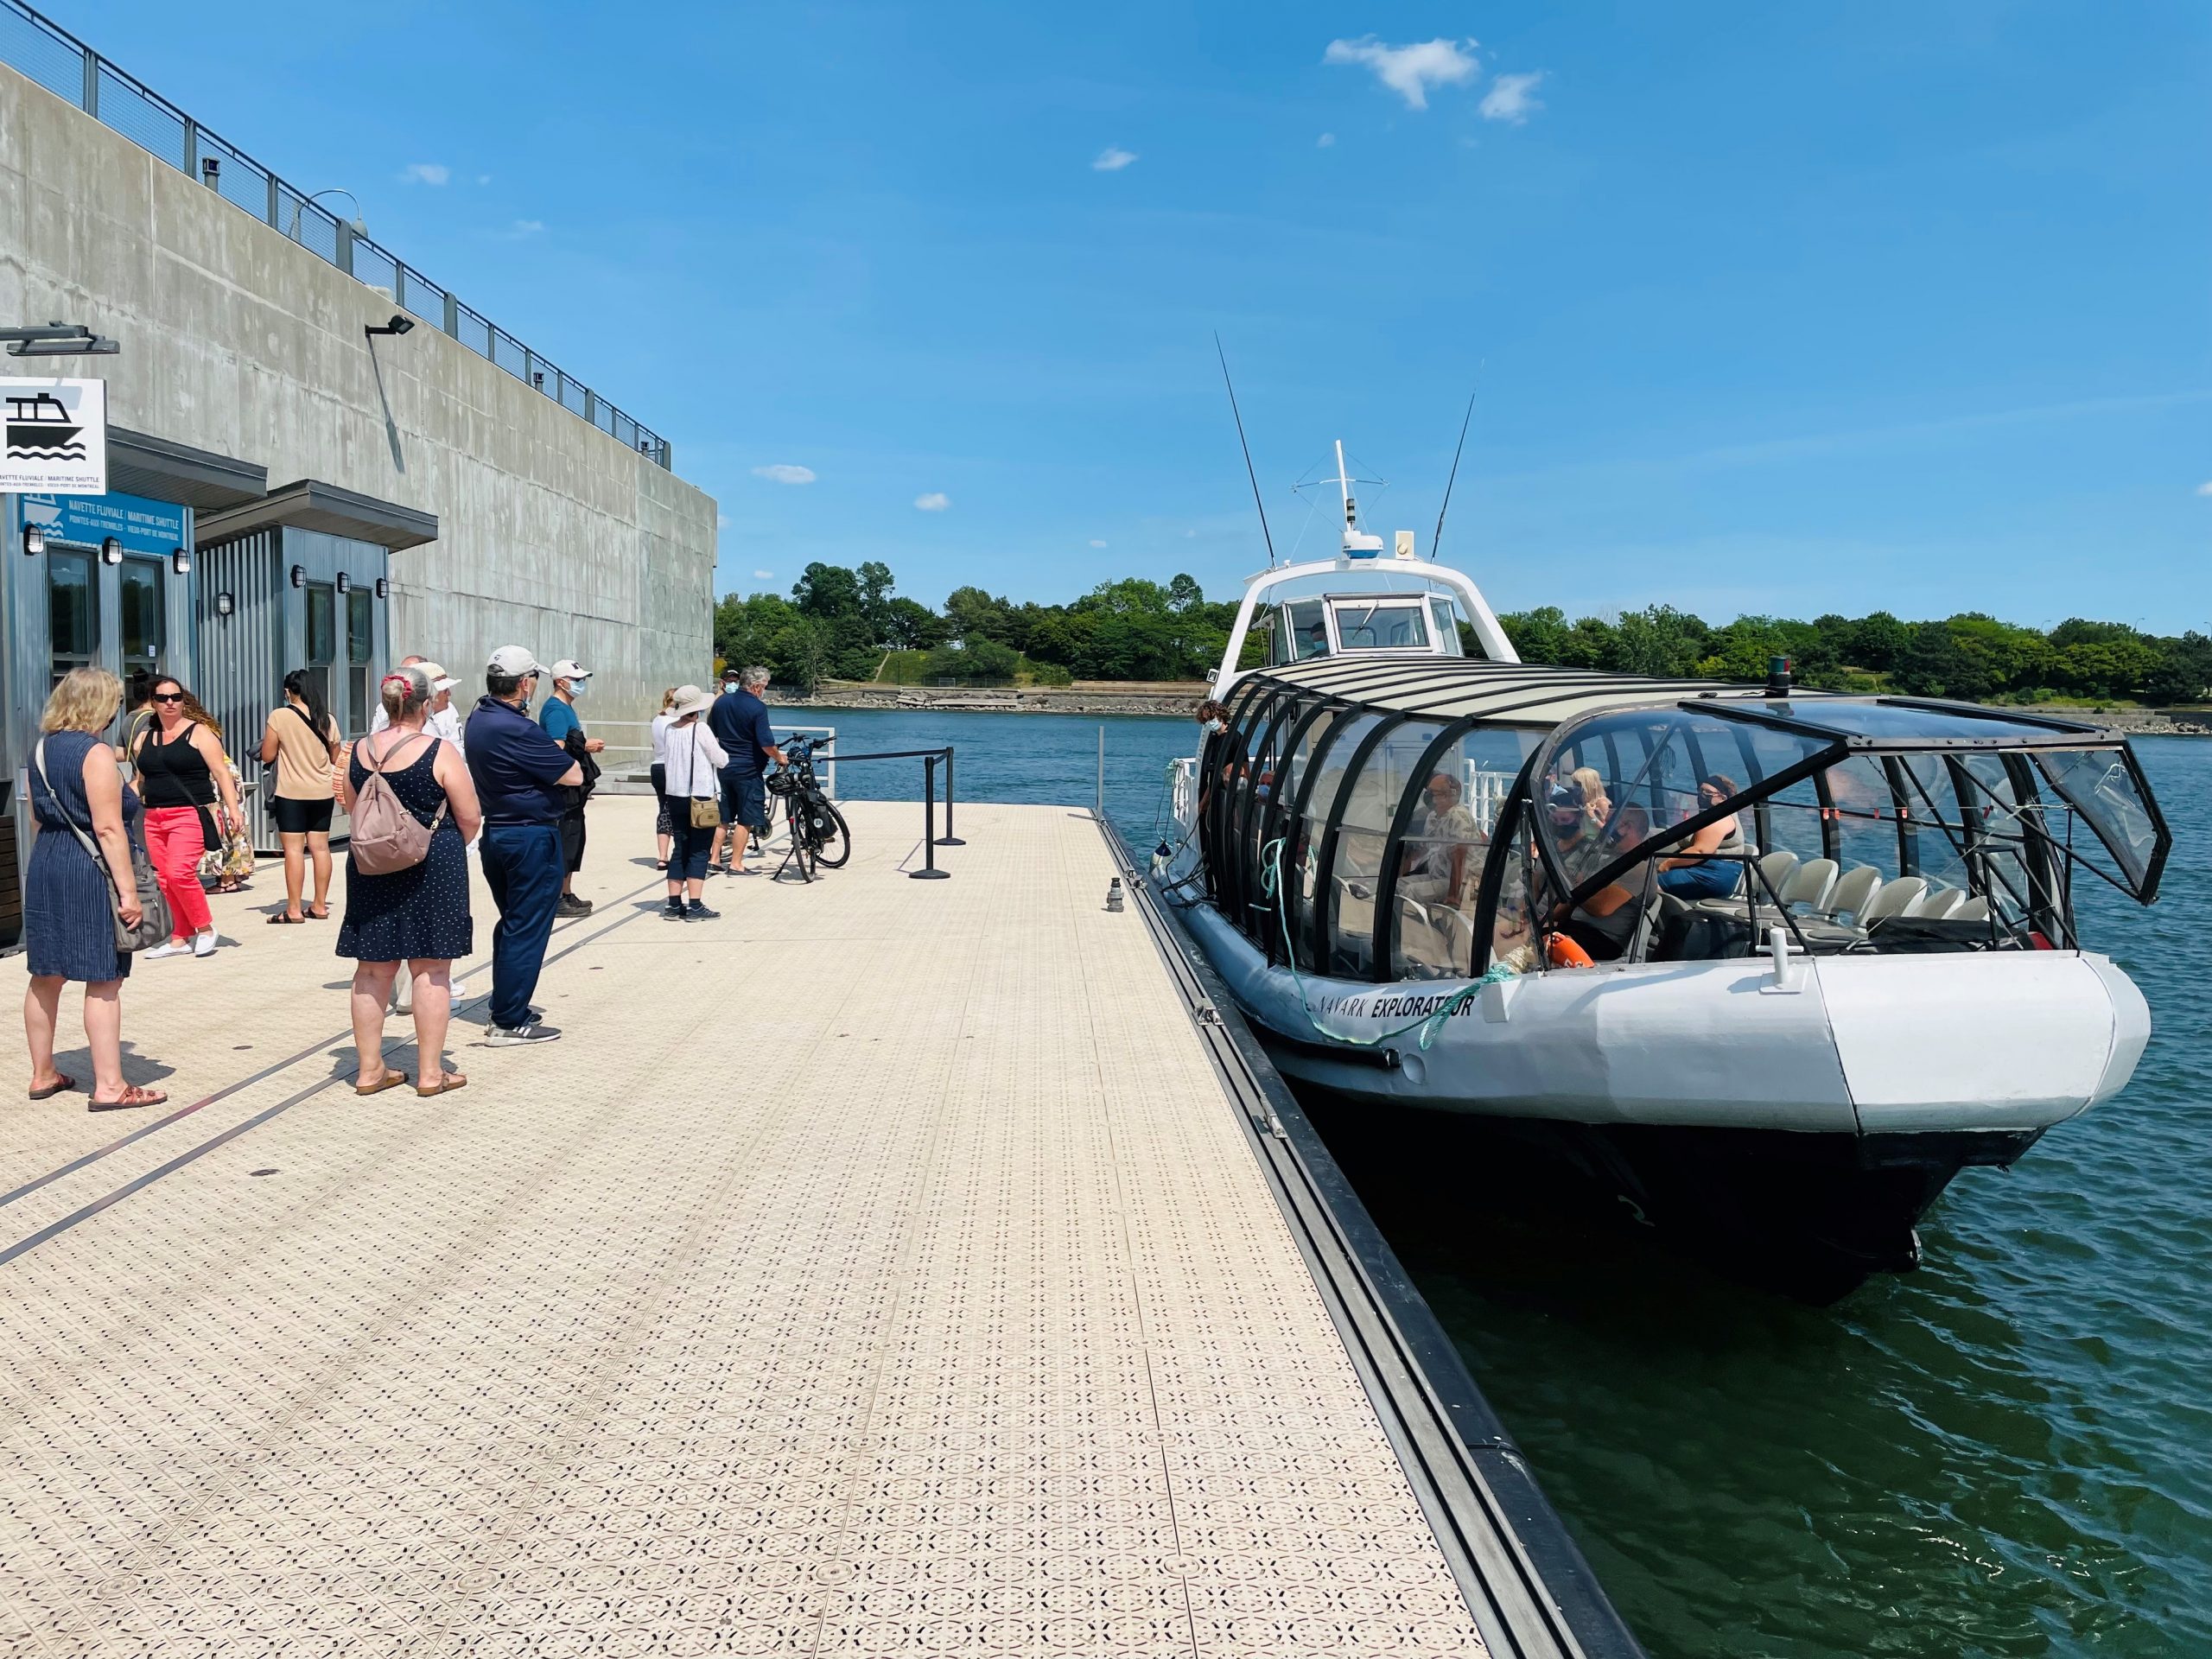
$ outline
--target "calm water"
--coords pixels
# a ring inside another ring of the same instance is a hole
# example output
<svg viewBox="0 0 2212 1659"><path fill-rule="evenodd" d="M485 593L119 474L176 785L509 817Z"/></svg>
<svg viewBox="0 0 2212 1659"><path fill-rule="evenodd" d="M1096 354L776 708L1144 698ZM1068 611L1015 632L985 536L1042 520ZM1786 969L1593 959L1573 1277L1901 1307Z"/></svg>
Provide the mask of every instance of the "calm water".
<svg viewBox="0 0 2212 1659"><path fill-rule="evenodd" d="M2012 1173L1967 1171L1922 1228L1929 1265L1914 1275L1879 1279L1837 1307L1810 1310L1727 1283L1543 1182L1483 1166L1494 1156L1449 1124L1411 1115L1389 1133L1332 1131L1339 1155L1574 1529L1616 1602L1656 1656L2212 1655L2212 1092L2198 1068L2212 1034L2193 944L2212 933L2212 741L2152 740L2140 748L2178 843L2156 908L2089 899L2085 934L2119 959L2149 996L2157 1033L2133 1083L2119 1100L2049 1135ZM1090 802L1099 721L1041 717L836 715L846 748L956 741L967 797ZM1153 839L1161 762L1191 747L1189 721L1108 721L1108 806L1140 848ZM862 779L857 766L839 781L847 794L911 795L911 778Z"/></svg>

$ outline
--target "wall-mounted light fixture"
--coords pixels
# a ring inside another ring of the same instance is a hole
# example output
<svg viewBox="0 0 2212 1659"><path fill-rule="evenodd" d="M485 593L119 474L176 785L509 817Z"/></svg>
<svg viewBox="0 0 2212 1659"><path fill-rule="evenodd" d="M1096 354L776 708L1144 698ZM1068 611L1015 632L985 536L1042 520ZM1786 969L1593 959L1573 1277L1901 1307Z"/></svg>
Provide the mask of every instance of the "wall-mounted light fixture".
<svg viewBox="0 0 2212 1659"><path fill-rule="evenodd" d="M113 354L120 351L117 340L97 335L87 326L55 321L42 327L31 326L0 327L0 341L8 342L8 355L16 357Z"/></svg>
<svg viewBox="0 0 2212 1659"><path fill-rule="evenodd" d="M173 548L170 558L173 571L179 576L188 575L193 569L192 555L188 550L180 546Z"/></svg>
<svg viewBox="0 0 2212 1659"><path fill-rule="evenodd" d="M380 575L374 581L374 595L379 600L387 599L389 592L389 582L387 577Z"/></svg>
<svg viewBox="0 0 2212 1659"><path fill-rule="evenodd" d="M123 562L124 550L121 542L117 538L111 537L104 539L100 545L100 556L103 563L109 565L118 565Z"/></svg>
<svg viewBox="0 0 2212 1659"><path fill-rule="evenodd" d="M202 158L200 167L203 181L207 188L218 188L220 168L219 159L213 156Z"/></svg>
<svg viewBox="0 0 2212 1659"><path fill-rule="evenodd" d="M531 378L533 389L543 390L543 375L542 372L532 372Z"/></svg>
<svg viewBox="0 0 2212 1659"><path fill-rule="evenodd" d="M414 320L401 313L393 313L385 325L372 325L365 327L365 334L371 336L401 336L411 332L416 325Z"/></svg>
<svg viewBox="0 0 2212 1659"><path fill-rule="evenodd" d="M43 527L36 524L26 523L22 530L23 551L27 556L36 557L46 551L46 536Z"/></svg>
<svg viewBox="0 0 2212 1659"><path fill-rule="evenodd" d="M341 595L346 594L350 592L352 585L349 574L341 571L336 577L335 585L337 593Z"/></svg>
<svg viewBox="0 0 2212 1659"><path fill-rule="evenodd" d="M216 615L226 618L232 613L234 607L234 597L229 591L215 594L213 606Z"/></svg>
<svg viewBox="0 0 2212 1659"><path fill-rule="evenodd" d="M295 563L289 569L289 582L291 586L296 588L304 588L306 575L303 565Z"/></svg>

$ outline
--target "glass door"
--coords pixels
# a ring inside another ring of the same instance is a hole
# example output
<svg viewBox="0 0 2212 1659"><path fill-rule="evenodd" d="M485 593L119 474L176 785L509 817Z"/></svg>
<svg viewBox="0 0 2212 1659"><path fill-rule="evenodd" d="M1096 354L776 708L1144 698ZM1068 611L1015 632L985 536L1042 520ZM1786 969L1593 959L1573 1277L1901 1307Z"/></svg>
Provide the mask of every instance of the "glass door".
<svg viewBox="0 0 2212 1659"><path fill-rule="evenodd" d="M153 676L160 672L166 640L164 565L160 560L127 558L120 569L121 673L127 685L139 682L142 677L149 685Z"/></svg>
<svg viewBox="0 0 2212 1659"><path fill-rule="evenodd" d="M322 701L347 734L356 734L334 692L333 671L337 652L335 585L312 582L306 585L306 669Z"/></svg>
<svg viewBox="0 0 2212 1659"><path fill-rule="evenodd" d="M49 600L49 626L51 663L49 690L73 668L98 664L99 652L99 594L95 579L96 565L91 553L49 545L47 555Z"/></svg>
<svg viewBox="0 0 2212 1659"><path fill-rule="evenodd" d="M346 653L348 664L348 684L354 726L365 732L378 700L372 694L372 658L373 644L372 594L367 588L355 584L346 594Z"/></svg>

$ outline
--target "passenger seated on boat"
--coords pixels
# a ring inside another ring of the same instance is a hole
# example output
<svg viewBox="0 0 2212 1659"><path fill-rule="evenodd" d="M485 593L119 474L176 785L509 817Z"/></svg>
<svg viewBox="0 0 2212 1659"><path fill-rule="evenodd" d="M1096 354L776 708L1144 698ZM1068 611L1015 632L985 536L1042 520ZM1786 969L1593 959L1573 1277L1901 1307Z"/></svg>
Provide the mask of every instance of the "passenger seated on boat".
<svg viewBox="0 0 2212 1659"><path fill-rule="evenodd" d="M1580 779L1584 772L1595 780L1595 772L1585 767L1564 782L1552 785L1547 798L1547 826L1553 849L1569 882L1577 881L1594 866L1594 856L1602 851L1605 814L1608 809L1601 782L1594 786L1598 813L1592 817L1592 798Z"/></svg>
<svg viewBox="0 0 2212 1659"><path fill-rule="evenodd" d="M1399 892L1427 906L1440 903L1456 910L1472 896L1468 877L1468 850L1480 841L1480 831L1471 811L1463 804L1461 781L1449 772L1433 772L1424 786L1427 803L1418 835L1407 838Z"/></svg>
<svg viewBox="0 0 2212 1659"><path fill-rule="evenodd" d="M1555 929L1581 946L1595 962L1617 960L1628 950L1646 908L1637 891L1618 879L1588 897L1570 913L1554 912ZM1602 856L1608 861L1643 842L1649 835L1649 815L1642 806L1631 803L1623 807L1604 836ZM1631 880L1642 875L1641 867L1625 874Z"/></svg>
<svg viewBox="0 0 2212 1659"><path fill-rule="evenodd" d="M1696 831L1680 853L1659 860L1660 890L1687 901L1726 897L1735 893L1742 878L1745 845L1737 815L1732 813ZM1718 772L1708 776L1697 786L1700 812L1718 806L1738 792L1733 779ZM1699 855L1715 853L1736 855L1715 859Z"/></svg>

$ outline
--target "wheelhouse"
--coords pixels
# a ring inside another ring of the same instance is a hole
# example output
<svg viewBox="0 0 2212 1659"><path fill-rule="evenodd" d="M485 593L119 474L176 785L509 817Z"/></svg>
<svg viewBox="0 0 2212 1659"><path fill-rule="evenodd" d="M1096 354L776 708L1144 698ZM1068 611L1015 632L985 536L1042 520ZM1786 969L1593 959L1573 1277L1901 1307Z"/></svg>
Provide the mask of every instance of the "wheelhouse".
<svg viewBox="0 0 2212 1659"><path fill-rule="evenodd" d="M1386 981L1473 976L1501 960L1526 972L1557 965L1706 960L1768 949L1777 927L1808 954L2077 948L2073 885L2083 874L2150 903L2171 840L2126 740L2104 728L2040 716L1915 699L1847 696L1394 653L1364 659L1354 652L1269 667L1241 677L1229 698L1229 727L1199 757L1196 829L1212 904L1272 962L1333 977Z"/></svg>

